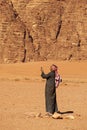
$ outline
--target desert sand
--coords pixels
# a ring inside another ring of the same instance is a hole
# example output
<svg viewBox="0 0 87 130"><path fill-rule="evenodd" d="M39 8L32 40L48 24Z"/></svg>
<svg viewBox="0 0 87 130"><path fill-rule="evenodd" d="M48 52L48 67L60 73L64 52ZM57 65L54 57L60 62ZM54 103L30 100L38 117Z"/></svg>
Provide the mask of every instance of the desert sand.
<svg viewBox="0 0 87 130"><path fill-rule="evenodd" d="M87 130L87 61L74 62L68 62L60 61L62 62L52 61L48 61L46 62L33 62L27 63L21 64L23 63L11 64L0 64L0 130ZM49 66L53 63L59 66L59 72L63 80L59 87L56 91L57 95L57 99L59 110L62 114L63 119L54 119L50 117L44 117L45 111L45 101L44 97L45 81L40 76L40 68L42 65L46 74L49 70ZM73 120L71 119L67 119L64 117L71 115L75 118ZM40 112L43 116L41 117L36 117L33 115L38 115ZM72 113L69 112L74 112Z"/></svg>

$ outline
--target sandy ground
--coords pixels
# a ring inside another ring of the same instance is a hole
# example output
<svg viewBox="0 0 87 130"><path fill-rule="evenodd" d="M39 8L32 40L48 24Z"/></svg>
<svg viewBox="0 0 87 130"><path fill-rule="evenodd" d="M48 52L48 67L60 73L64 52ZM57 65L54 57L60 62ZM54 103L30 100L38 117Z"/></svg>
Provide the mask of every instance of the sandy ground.
<svg viewBox="0 0 87 130"><path fill-rule="evenodd" d="M0 130L58 130L87 130L87 61L83 62L64 62L51 61L47 62L34 62L22 64L0 64ZM63 81L60 85L56 92L57 94L57 100L60 112L63 112L62 116L65 117L68 115L73 115L75 119L74 120L68 119L55 119L43 117L44 118L29 116L31 115L40 113L44 116L45 111L45 107L44 92L45 81L41 79L40 74L40 67L43 66L46 73L49 71L49 67L53 62L59 66L59 73L61 74ZM71 111L74 113L67 113Z"/></svg>

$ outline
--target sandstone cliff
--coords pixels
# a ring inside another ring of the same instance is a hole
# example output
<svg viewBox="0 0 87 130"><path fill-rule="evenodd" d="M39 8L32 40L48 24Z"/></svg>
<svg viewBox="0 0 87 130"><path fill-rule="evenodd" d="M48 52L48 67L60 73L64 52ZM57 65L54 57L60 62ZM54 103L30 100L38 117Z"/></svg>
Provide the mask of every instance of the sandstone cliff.
<svg viewBox="0 0 87 130"><path fill-rule="evenodd" d="M1 0L0 3L0 63L22 62L42 60L56 59L57 60L86 60L87 58L87 4L86 0L33 0Z"/></svg>

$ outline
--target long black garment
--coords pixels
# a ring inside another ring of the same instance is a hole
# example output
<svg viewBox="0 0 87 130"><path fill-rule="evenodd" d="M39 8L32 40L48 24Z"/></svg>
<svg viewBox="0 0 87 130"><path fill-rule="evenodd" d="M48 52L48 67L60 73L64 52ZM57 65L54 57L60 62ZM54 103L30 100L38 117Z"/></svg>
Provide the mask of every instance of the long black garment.
<svg viewBox="0 0 87 130"><path fill-rule="evenodd" d="M43 79L44 77L46 80L45 93L45 98L46 108L46 112L52 113L53 115L54 112L58 112L57 104L56 99L56 94L55 81L55 72L53 71L49 72L51 73L45 74L43 71L41 75Z"/></svg>

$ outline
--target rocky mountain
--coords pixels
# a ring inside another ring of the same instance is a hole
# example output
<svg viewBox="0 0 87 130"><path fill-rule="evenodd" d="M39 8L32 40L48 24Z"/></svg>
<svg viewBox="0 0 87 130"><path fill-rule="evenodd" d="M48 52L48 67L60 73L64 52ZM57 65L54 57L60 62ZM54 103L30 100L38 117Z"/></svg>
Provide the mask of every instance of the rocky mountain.
<svg viewBox="0 0 87 130"><path fill-rule="evenodd" d="M56 60L87 60L87 1L85 0L0 0L0 63L7 63L26 62L30 61L47 60L53 59Z"/></svg>

